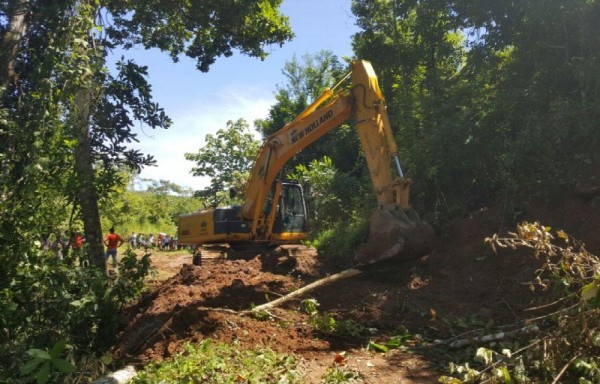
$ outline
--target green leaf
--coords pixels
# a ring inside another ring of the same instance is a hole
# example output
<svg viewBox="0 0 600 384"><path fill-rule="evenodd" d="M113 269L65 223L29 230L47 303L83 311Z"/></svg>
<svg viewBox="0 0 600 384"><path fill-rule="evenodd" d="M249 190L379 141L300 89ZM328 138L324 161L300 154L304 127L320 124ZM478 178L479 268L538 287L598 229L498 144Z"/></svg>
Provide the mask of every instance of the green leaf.
<svg viewBox="0 0 600 384"><path fill-rule="evenodd" d="M37 373L36 378L36 383L39 384L44 384L48 382L50 371L50 361L46 361L42 366L39 372Z"/></svg>
<svg viewBox="0 0 600 384"><path fill-rule="evenodd" d="M75 300L71 302L70 301L70 305L74 307L79 307L83 306L83 302L80 300Z"/></svg>
<svg viewBox="0 0 600 384"><path fill-rule="evenodd" d="M399 338L398 337L394 337L387 341L385 344L386 347L391 349L395 349L399 348L402 344Z"/></svg>
<svg viewBox="0 0 600 384"><path fill-rule="evenodd" d="M369 341L367 348L367 350L373 350L378 352L382 352L384 353L388 351L388 348L384 345L376 343L372 341Z"/></svg>
<svg viewBox="0 0 600 384"><path fill-rule="evenodd" d="M27 375L33 372L41 363L45 361L45 360L38 359L34 359L29 361L21 367L20 372L22 376Z"/></svg>
<svg viewBox="0 0 600 384"><path fill-rule="evenodd" d="M456 378L447 376L442 376L438 379L438 383L445 384L462 384L462 381Z"/></svg>
<svg viewBox="0 0 600 384"><path fill-rule="evenodd" d="M101 360L103 364L107 365L113 362L113 358L112 357L109 353L104 353L106 354L102 355Z"/></svg>
<svg viewBox="0 0 600 384"><path fill-rule="evenodd" d="M581 296L582 300L587 301L594 299L597 295L600 288L600 286L595 282L593 282L583 287L581 292Z"/></svg>
<svg viewBox="0 0 600 384"><path fill-rule="evenodd" d="M591 369L592 367L592 365L584 359L576 359L574 365L578 370L582 370L586 371Z"/></svg>
<svg viewBox="0 0 600 384"><path fill-rule="evenodd" d="M49 353L52 358L55 359L59 357L64 349L66 345L66 341L64 340L59 340L59 341L55 343L52 349Z"/></svg>
<svg viewBox="0 0 600 384"><path fill-rule="evenodd" d="M74 365L67 361L63 359L52 359L52 364L60 371L64 373L70 373L74 372L76 367Z"/></svg>
<svg viewBox="0 0 600 384"><path fill-rule="evenodd" d="M509 383L511 382L511 378L510 373L506 366L502 366L496 369L496 377L500 379L501 381L505 383Z"/></svg>
<svg viewBox="0 0 600 384"><path fill-rule="evenodd" d="M477 349L476 354L474 358L474 360L478 362L483 363L487 365L491 363L493 359L493 351L489 349L481 347Z"/></svg>
<svg viewBox="0 0 600 384"><path fill-rule="evenodd" d="M35 358L43 360L51 360L52 356L47 352L43 350L37 349L31 349L27 351L27 354L34 358Z"/></svg>

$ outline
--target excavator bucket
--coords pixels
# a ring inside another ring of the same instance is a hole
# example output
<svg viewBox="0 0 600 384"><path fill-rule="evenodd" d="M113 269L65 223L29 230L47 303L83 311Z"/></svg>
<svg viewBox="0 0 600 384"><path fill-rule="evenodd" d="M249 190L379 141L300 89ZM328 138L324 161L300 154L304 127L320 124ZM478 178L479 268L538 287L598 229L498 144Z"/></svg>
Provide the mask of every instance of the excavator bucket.
<svg viewBox="0 0 600 384"><path fill-rule="evenodd" d="M385 260L390 259L404 260L421 257L431 252L435 234L431 225L421 220L416 211L412 208L405 210L397 204L391 203L381 204L372 214L370 220L370 230L368 242L361 244L357 252L355 262L357 266L363 266Z"/></svg>

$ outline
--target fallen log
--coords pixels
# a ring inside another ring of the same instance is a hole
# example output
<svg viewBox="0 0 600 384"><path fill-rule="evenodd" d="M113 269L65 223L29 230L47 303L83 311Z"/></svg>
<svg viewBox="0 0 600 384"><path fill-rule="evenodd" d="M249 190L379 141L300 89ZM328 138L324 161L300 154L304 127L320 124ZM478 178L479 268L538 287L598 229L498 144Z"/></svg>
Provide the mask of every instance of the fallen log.
<svg viewBox="0 0 600 384"><path fill-rule="evenodd" d="M291 300L306 294L316 289L333 283L342 280L359 275L362 271L355 269L349 269L316 281L297 290L270 302L255 307L251 310L246 312L254 313L271 309Z"/></svg>
<svg viewBox="0 0 600 384"><path fill-rule="evenodd" d="M539 331L539 327L536 325L529 325L522 328L516 330L504 332L504 331L486 335L469 338L454 340L456 339L444 340L435 340L433 344L438 345L444 344L451 348L461 348L470 345L474 343L481 343L494 341L499 340L506 338Z"/></svg>

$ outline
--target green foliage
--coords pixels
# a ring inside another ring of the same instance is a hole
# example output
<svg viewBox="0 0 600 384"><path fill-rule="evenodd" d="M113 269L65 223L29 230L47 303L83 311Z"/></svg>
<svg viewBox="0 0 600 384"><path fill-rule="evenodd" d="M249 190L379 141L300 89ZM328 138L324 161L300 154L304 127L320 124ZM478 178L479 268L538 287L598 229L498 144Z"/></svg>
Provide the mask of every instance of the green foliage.
<svg viewBox="0 0 600 384"><path fill-rule="evenodd" d="M205 137L205 145L196 153L185 153L186 159L195 162L196 166L192 170L193 176L206 176L211 178L211 185L195 194L215 207L224 202L230 203L238 202L243 192L243 188L248 177L254 160L258 153L260 144L249 131L249 126L243 118L235 122L228 120L226 129L219 129L215 135L209 134ZM235 191L238 198L233 200L229 195L229 190Z"/></svg>
<svg viewBox="0 0 600 384"><path fill-rule="evenodd" d="M399 332L395 335L384 341L376 342L371 339L367 345L366 349L384 353L389 351L391 349L398 349L405 348L407 343L413 336L406 329L402 327Z"/></svg>
<svg viewBox="0 0 600 384"><path fill-rule="evenodd" d="M113 21L107 28L108 35L117 44L129 48L138 45L148 48L155 47L167 52L175 62L181 54L197 59L197 68L205 73L219 56L230 57L235 49L245 54L263 59L267 56L266 46L273 44L281 45L293 37L289 24L288 18L277 12L282 0L265 0L241 2L230 0L209 3L182 1L175 3L165 3L146 0L137 2L119 1L104 4L111 13Z"/></svg>
<svg viewBox="0 0 600 384"><path fill-rule="evenodd" d="M215 344L208 338L197 345L187 345L185 353L180 354L168 361L161 363L149 365L134 378L132 384L176 383L189 382L216 383L236 383L240 382L257 383L299 383L303 382L297 368L297 362L293 356L278 354L269 349L251 350L241 350L239 345Z"/></svg>
<svg viewBox="0 0 600 384"><path fill-rule="evenodd" d="M120 256L118 275L114 281L112 286L112 290L107 293L118 297L121 301L126 302L137 297L147 289L145 282L147 276L155 273L156 268L151 266L150 254L146 253L139 259L135 252L128 247L124 254Z"/></svg>
<svg viewBox="0 0 600 384"><path fill-rule="evenodd" d="M322 313L318 311L319 303L314 299L307 299L302 301L301 306L302 310L308 314L310 319L309 324L315 329L323 333L354 339L366 336L373 333L373 328L368 328L350 319L338 319L332 314L325 312Z"/></svg>
<svg viewBox="0 0 600 384"><path fill-rule="evenodd" d="M66 346L65 340L61 340L56 343L50 351L35 349L28 350L27 353L31 358L26 364L21 367L20 373L24 376L29 376L25 379L33 380L34 378L37 384L44 384L56 376L56 374L67 374L75 371L75 366L60 357Z"/></svg>
<svg viewBox="0 0 600 384"><path fill-rule="evenodd" d="M297 165L293 173L288 174L288 179L300 182L303 186L305 191L308 208L311 213L311 229L318 233L327 228L332 221L334 222L344 217L349 213L345 211L342 201L334 192L334 180L337 173L330 158L326 156L319 160L313 160L307 167L302 164Z"/></svg>
<svg viewBox="0 0 600 384"><path fill-rule="evenodd" d="M351 175L337 170L329 157L325 156L321 159L311 161L308 167L302 164L296 166L294 172L287 175L289 179L299 181L303 186L306 193L306 199L311 217L311 244L330 259L349 262L354 251L358 245L366 240L368 229L368 219L369 213L362 213L366 210L360 206L366 192L356 185L362 183Z"/></svg>
<svg viewBox="0 0 600 384"><path fill-rule="evenodd" d="M198 210L203 207L202 201L192 196L192 191L165 180L156 181L150 180L142 180L149 183L145 191L126 190L122 187L114 189L114 193L109 198L101 200L102 224L103 228L115 227L120 235L125 238L132 233L156 234L162 232L170 234L176 233L177 220L180 215Z"/></svg>
<svg viewBox="0 0 600 384"><path fill-rule="evenodd" d="M351 217L345 221L340 221L332 224L331 228L317 233L312 233L313 239L310 243L331 261L335 261L339 265L352 264L354 252L360 244L367 240L369 228L369 221L368 223L369 213L356 213Z"/></svg>
<svg viewBox="0 0 600 384"><path fill-rule="evenodd" d="M589 253L563 231L555 231L538 223L524 223L517 226L517 231L502 239L496 235L486 240L496 252L500 248L526 248L532 251L534 257L543 261L531 284L531 290L553 291L558 296L555 301L543 307L551 309L551 313L539 317L545 321L536 324L542 331L527 338L523 335L515 343L505 340L477 347L474 354L465 361L450 364L449 370L453 377L445 376L439 380L443 383L473 383L486 381L492 383L533 383L554 381L587 383L597 382L600 378L600 301L598 297L598 272L599 258Z"/></svg>
<svg viewBox="0 0 600 384"><path fill-rule="evenodd" d="M64 340L74 362L86 355L104 351L114 342L121 307L143 290L143 280L148 272L148 255L137 261L131 253L123 257L119 276L112 282L101 270L76 268L67 258L64 263L35 244L43 234L57 237L85 222L88 247L97 259L102 259L97 204L99 197L104 210L105 224L120 224L131 230L144 228L145 223L128 223L129 216L139 205L115 194L123 186L122 169L137 169L154 163L153 157L127 147L138 138L132 129L137 122L152 128L168 128L170 120L162 108L153 101L147 68L123 57L111 73L106 67L108 55L118 46L128 49L136 46L155 47L168 52L175 60L181 53L197 59L199 69L206 71L219 56L230 56L235 48L247 55L265 58L268 44L281 44L292 37L287 19L277 11L281 0L203 3L184 1L173 3L146 1L73 1L53 2L33 0L0 2L0 80L0 277L0 382L17 377L27 350L34 351L26 370L37 374L37 382L62 381L57 376L67 368L52 351L58 340ZM180 212L193 210L186 200L159 195L154 203L153 220L148 224L173 228L173 220Z"/></svg>
<svg viewBox="0 0 600 384"><path fill-rule="evenodd" d="M360 382L361 378L360 373L349 368L345 365L343 366L336 364L334 366L329 368L326 372L321 381L321 383L326 384L333 384L353 382Z"/></svg>
<svg viewBox="0 0 600 384"><path fill-rule="evenodd" d="M284 64L282 71L287 80L286 84L278 89L276 96L276 104L271 107L268 118L258 120L254 123L264 137L269 136L293 120L326 89L333 86L344 74L344 69L338 58L329 51L321 51L315 54L303 54L300 62L294 54L292 59Z"/></svg>
<svg viewBox="0 0 600 384"><path fill-rule="evenodd" d="M577 182L573 167L581 167L592 155L600 137L594 126L600 87L598 72L599 48L596 37L599 32L598 3L581 0L538 2L523 4L505 2L483 5L471 2L363 1L354 1L352 9L362 30L353 37L356 56L372 62L382 85L392 126L397 134L401 157L407 173L413 180L413 202L423 215L436 220L484 206L500 199L510 199L516 194L549 196Z"/></svg>
<svg viewBox="0 0 600 384"><path fill-rule="evenodd" d="M64 363L59 361L66 344L70 351L70 359L76 361L84 356L105 351L115 340L120 320L120 312L124 304L138 296L144 290L144 280L148 273L150 264L148 254L138 260L131 252L121 258L120 275L113 281L107 278L105 274L95 268L78 268L60 261L55 255L33 248L21 258L16 269L11 271L3 281L0 291L0 362L0 381L8 379L23 369L28 375L35 372L40 378L67 374ZM49 349L51 358L44 361L45 354L38 352L28 355L39 360L23 360L28 346L35 346L34 350Z"/></svg>

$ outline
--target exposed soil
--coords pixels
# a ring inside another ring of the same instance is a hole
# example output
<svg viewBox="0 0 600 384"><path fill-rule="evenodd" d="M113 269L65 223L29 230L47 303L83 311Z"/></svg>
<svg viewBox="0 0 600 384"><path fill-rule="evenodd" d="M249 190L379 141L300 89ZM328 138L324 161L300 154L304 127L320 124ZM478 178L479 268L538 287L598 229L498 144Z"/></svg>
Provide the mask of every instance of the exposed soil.
<svg viewBox="0 0 600 384"><path fill-rule="evenodd" d="M161 272L153 290L128 309L127 316L115 353L121 362L129 361L140 365L167 358L179 351L184 343L210 338L217 341L238 343L241 349L267 347L280 352L292 353L300 357L309 383L318 383L323 373L332 366L337 353L346 352L350 369L359 372L366 383L436 383L448 363L429 351L407 353L400 350L382 353L364 350L369 338L343 338L317 332L307 324L308 316L299 310L300 300L293 301L271 311L273 317L268 321L234 313L277 298L339 269L323 263L324 257L310 249L299 247L293 249L294 256L263 255L251 260L210 260L200 267L193 266L191 254L179 252L168 253L156 252L152 257L153 263ZM469 217L454 221L439 235L433 253L417 260L373 265L360 275L314 291L312 295L320 304L319 310L331 313L338 319L350 319L365 326L378 329L371 340L384 341L405 331L429 341L452 337L474 326L493 330L500 326L515 324L527 317L538 316L539 312L523 310L544 303L546 298L532 294L526 282L531 280L538 262L523 252L505 251L496 256L483 241L486 236L513 229L505 209L501 206L496 209L482 210ZM557 229L561 228L586 243L587 249L596 255L600 250L600 196L574 196L558 202L531 202L517 220L536 220Z"/></svg>

